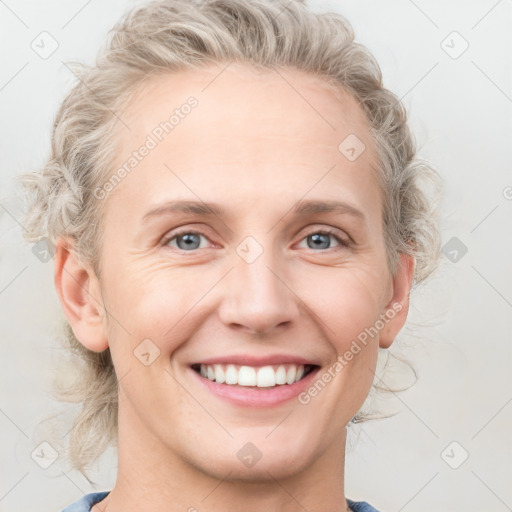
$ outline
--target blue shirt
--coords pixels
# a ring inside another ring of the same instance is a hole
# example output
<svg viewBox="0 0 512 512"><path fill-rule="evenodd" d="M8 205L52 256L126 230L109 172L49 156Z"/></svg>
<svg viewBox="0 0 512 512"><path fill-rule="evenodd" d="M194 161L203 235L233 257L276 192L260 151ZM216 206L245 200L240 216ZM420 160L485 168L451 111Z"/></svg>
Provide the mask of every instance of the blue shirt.
<svg viewBox="0 0 512 512"><path fill-rule="evenodd" d="M110 492L98 492L96 493L91 493L84 496L74 503L62 510L62 512L90 512L92 506L106 497ZM379 512L378 510L366 502L361 501L357 502L347 499L348 504L353 512Z"/></svg>

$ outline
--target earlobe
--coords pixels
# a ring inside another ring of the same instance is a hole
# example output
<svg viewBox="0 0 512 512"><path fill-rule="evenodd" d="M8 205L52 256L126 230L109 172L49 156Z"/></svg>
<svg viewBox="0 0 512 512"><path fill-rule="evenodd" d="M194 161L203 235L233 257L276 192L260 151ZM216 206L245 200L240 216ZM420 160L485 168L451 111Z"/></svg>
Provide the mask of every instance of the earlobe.
<svg viewBox="0 0 512 512"><path fill-rule="evenodd" d="M105 330L104 319L104 309L99 282L93 270L82 265L76 255L72 241L61 237L57 242L54 263L54 280L60 303L77 339L88 349L98 352L106 350L108 346L108 341Z"/></svg>
<svg viewBox="0 0 512 512"><path fill-rule="evenodd" d="M407 318L409 307L409 297L414 277L415 267L415 260L413 256L401 253L400 260L397 272L393 280L393 291L392 296L385 309L386 322L383 328L380 332L379 341L380 348L389 348L402 328L405 324Z"/></svg>

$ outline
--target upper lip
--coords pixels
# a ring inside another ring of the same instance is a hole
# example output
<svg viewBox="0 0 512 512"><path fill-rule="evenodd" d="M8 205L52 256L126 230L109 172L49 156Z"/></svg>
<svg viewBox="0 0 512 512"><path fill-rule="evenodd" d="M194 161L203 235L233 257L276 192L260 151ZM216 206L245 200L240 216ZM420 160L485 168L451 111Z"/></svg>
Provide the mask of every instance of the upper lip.
<svg viewBox="0 0 512 512"><path fill-rule="evenodd" d="M251 366L259 367L260 366L287 364L310 365L319 365L315 361L306 359L295 355L285 354L280 354L268 355L261 357L245 354L233 354L235 355L214 357L195 362L194 364L202 364L206 365L221 364L229 364Z"/></svg>

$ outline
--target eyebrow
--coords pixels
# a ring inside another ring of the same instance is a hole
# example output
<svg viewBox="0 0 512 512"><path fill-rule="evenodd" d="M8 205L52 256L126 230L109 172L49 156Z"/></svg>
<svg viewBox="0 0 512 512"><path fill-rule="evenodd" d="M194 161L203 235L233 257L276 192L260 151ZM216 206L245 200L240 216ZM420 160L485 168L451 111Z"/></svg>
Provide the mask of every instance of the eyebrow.
<svg viewBox="0 0 512 512"><path fill-rule="evenodd" d="M192 201L177 200L167 202L147 212L143 217L143 223L155 217L176 213L189 213L204 216L225 216L226 210L218 204L199 201ZM366 219L364 213L354 206L342 201L336 201L304 200L296 203L291 209L295 215L309 215L321 213L332 213L347 214L362 220Z"/></svg>

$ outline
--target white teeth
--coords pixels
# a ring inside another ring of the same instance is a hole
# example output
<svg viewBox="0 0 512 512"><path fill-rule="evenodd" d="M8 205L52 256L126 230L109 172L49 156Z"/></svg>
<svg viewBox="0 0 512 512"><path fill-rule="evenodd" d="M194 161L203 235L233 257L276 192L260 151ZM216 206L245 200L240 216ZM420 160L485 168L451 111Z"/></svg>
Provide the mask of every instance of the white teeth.
<svg viewBox="0 0 512 512"><path fill-rule="evenodd" d="M261 367L253 367L244 365L240 366L231 364L226 365L222 364L207 365L201 364L200 369L201 376L222 384L264 388L273 387L277 385L290 385L302 379L305 372L305 365L290 364L274 366L269 365Z"/></svg>
<svg viewBox="0 0 512 512"><path fill-rule="evenodd" d="M227 365L226 371L225 374L225 383L230 385L237 384L238 382L238 373L234 365Z"/></svg>
<svg viewBox="0 0 512 512"><path fill-rule="evenodd" d="M294 366L290 366L288 369L287 373L287 377L286 381L289 385L295 382L296 374L296 367Z"/></svg>
<svg viewBox="0 0 512 512"><path fill-rule="evenodd" d="M215 365L214 364L215 372L215 381L219 383L224 383L225 381L225 374L224 370L221 365L217 365L219 364Z"/></svg>
<svg viewBox="0 0 512 512"><path fill-rule="evenodd" d="M256 386L256 372L254 368L247 366L241 366L238 373L238 384L242 386Z"/></svg>
<svg viewBox="0 0 512 512"><path fill-rule="evenodd" d="M275 376L275 383L279 385L287 384L286 383L286 370L284 366L280 365L277 370Z"/></svg>
<svg viewBox="0 0 512 512"><path fill-rule="evenodd" d="M272 366L266 366L258 369L257 376L257 387L272 387L276 385L275 372Z"/></svg>

